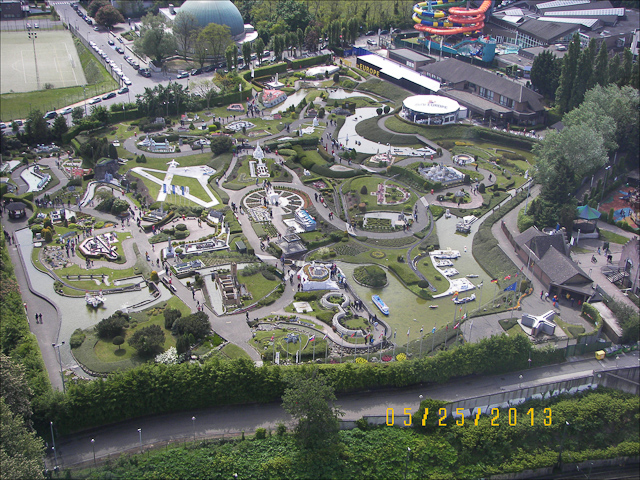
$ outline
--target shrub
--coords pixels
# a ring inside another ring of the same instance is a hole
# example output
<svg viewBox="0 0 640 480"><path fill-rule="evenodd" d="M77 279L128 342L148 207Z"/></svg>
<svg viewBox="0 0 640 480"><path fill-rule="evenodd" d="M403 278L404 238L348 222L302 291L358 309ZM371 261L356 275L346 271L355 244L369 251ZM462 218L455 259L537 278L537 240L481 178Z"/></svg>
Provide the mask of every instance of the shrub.
<svg viewBox="0 0 640 480"><path fill-rule="evenodd" d="M366 185L363 185L360 190L360 192L362 195L366 195L368 194L368 190Z"/></svg>
<svg viewBox="0 0 640 480"><path fill-rule="evenodd" d="M176 319L171 329L174 335L192 335L196 341L207 337L211 332L211 326L209 322L208 315L204 312L196 312L196 313Z"/></svg>
<svg viewBox="0 0 640 480"><path fill-rule="evenodd" d="M283 423L278 423L276 429L276 435L282 437L286 433L287 429L285 424Z"/></svg>
<svg viewBox="0 0 640 480"><path fill-rule="evenodd" d="M100 321L96 326L96 332L100 338L109 339L114 337L123 333L125 326L128 322L129 318L126 314L118 310L114 314L107 318Z"/></svg>
<svg viewBox="0 0 640 480"><path fill-rule="evenodd" d="M183 315L179 309L166 308L163 313L165 321L164 325L166 329L171 329L175 321Z"/></svg>
<svg viewBox="0 0 640 480"><path fill-rule="evenodd" d="M211 149L213 153L217 155L230 151L233 145L233 142L230 136L221 135L211 139Z"/></svg>
<svg viewBox="0 0 640 480"><path fill-rule="evenodd" d="M484 194L486 190L486 187L484 183L480 183L478 187L478 190L480 194Z"/></svg>
<svg viewBox="0 0 640 480"><path fill-rule="evenodd" d="M161 351L165 340L165 335L160 326L156 325L150 325L135 332L133 336L127 342L142 355L149 355Z"/></svg>
<svg viewBox="0 0 640 480"><path fill-rule="evenodd" d="M159 276L157 272L158 271L153 270L150 275L150 280L157 283L159 280Z"/></svg>
<svg viewBox="0 0 640 480"><path fill-rule="evenodd" d="M265 439L266 437L266 429L264 428L257 428L255 434L255 438L258 439Z"/></svg>
<svg viewBox="0 0 640 480"><path fill-rule="evenodd" d="M112 343L117 346L118 346L118 350L120 350L120 346L124 343L125 340L123 336L117 336L113 338Z"/></svg>
<svg viewBox="0 0 640 480"><path fill-rule="evenodd" d="M80 329L76 329L73 333L70 339L70 347L72 348L76 348L80 347L86 338L86 334Z"/></svg>
<svg viewBox="0 0 640 480"><path fill-rule="evenodd" d="M182 223L180 223L175 226L175 228L176 230L181 231L186 231L187 229L187 225Z"/></svg>

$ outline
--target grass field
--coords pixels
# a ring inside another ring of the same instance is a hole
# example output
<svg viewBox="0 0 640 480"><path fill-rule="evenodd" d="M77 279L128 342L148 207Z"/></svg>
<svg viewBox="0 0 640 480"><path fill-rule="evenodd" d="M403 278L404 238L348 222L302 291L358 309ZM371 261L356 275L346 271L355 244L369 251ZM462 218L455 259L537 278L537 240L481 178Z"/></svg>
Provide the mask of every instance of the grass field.
<svg viewBox="0 0 640 480"><path fill-rule="evenodd" d="M19 93L3 93L0 97L0 118L4 121L15 119L25 119L32 109L39 109L44 112L58 109L83 100L118 88L118 84L91 52L82 45L76 46L72 44L74 50L78 53L79 59L83 72L93 72L92 78L85 80L86 88L78 86L48 89ZM4 86L4 76L2 82ZM4 68L4 59L2 63Z"/></svg>
<svg viewBox="0 0 640 480"><path fill-rule="evenodd" d="M0 93L19 92L28 92L45 88L45 84L50 84L55 88L75 86L86 84L86 79L71 34L64 31L44 31L36 32L37 38L31 39L23 32L1 32L0 37L0 59L2 66L0 76L1 82Z"/></svg>
<svg viewBox="0 0 640 480"><path fill-rule="evenodd" d="M396 104L400 104L403 100L413 94L395 85L377 78L371 78L366 81L358 85L358 90L374 93L382 97L387 98Z"/></svg>

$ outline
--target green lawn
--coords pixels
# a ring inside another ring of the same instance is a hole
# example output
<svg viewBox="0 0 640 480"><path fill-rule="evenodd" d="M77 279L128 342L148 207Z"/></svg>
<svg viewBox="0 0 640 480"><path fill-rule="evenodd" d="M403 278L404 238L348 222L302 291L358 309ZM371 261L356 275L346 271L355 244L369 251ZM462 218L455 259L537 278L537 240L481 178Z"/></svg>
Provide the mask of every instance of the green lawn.
<svg viewBox="0 0 640 480"><path fill-rule="evenodd" d="M398 187L399 185L392 181L386 181L378 177L357 177L352 179L346 186L349 190L360 197L360 202L367 204L367 211L403 211L407 205L412 208L417 200L417 196L411 191L408 200L403 203L395 205L378 205L377 198L372 192L376 192L379 184L384 183ZM361 190L364 185L367 189L367 194L361 194ZM345 193L347 188L342 188Z"/></svg>
<svg viewBox="0 0 640 480"><path fill-rule="evenodd" d="M255 185L256 179L255 177L251 177L249 161L253 161L253 157L249 156L245 156L239 159L230 175L228 177L228 181L223 184L223 188L228 188L234 190L238 190L250 185ZM291 182L292 178L287 171L281 168L277 171L273 168L276 164L275 160L267 157L265 160L270 173L273 172L275 176L268 178L272 182ZM261 183L263 179L259 179L259 183Z"/></svg>
<svg viewBox="0 0 640 480"><path fill-rule="evenodd" d="M226 357L231 360L239 359L243 358L251 360L251 356L241 348L234 344L229 343L221 349L221 353Z"/></svg>
<svg viewBox="0 0 640 480"><path fill-rule="evenodd" d="M358 90L362 90L367 92L371 92L385 98L387 98L396 104L400 104L407 97L413 94L393 84L374 77L358 85Z"/></svg>
<svg viewBox="0 0 640 480"><path fill-rule="evenodd" d="M275 349L280 352L281 362L286 361L288 348L289 359L295 361L295 355L301 345L307 347L302 350L302 355L311 358L313 354L314 345L315 343L315 352L316 358L320 358L324 356L325 349L327 341L317 334L314 342L307 342L311 334L299 332L292 332L299 335L300 342L295 344L291 343L287 344L285 340L289 332L286 328L269 331L260 331L256 332L256 336L249 341L249 344L253 346L260 354L264 355L264 359L272 362L274 348L273 344L275 341ZM274 342L271 342L271 336L275 337Z"/></svg>
<svg viewBox="0 0 640 480"><path fill-rule="evenodd" d="M360 122L356 126L356 132L367 139L373 141L378 142L385 146L388 143L394 146L404 146L416 148L425 146L417 140L414 136L408 135L402 135L391 133L381 129L378 125L379 117L373 117Z"/></svg>
<svg viewBox="0 0 640 480"><path fill-rule="evenodd" d="M240 275L238 279L241 283L245 284L247 288L252 295L254 302L266 296L280 283L281 283L279 279L273 280L268 280L259 272L249 276Z"/></svg>
<svg viewBox="0 0 640 480"><path fill-rule="evenodd" d="M624 236L604 229L600 229L600 237L605 241L618 244L626 244L629 240L629 238Z"/></svg>

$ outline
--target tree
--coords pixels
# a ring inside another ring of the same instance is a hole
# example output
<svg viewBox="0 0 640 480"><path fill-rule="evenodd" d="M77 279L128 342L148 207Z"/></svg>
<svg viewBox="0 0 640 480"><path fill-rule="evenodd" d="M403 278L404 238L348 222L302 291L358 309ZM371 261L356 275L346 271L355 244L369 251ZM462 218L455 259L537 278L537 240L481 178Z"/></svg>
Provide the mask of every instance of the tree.
<svg viewBox="0 0 640 480"><path fill-rule="evenodd" d="M6 403L4 397L0 399L0 457L3 478L15 478L44 479L42 458L44 454L44 447L42 439L33 431L29 431L22 416L18 414L14 414Z"/></svg>
<svg viewBox="0 0 640 480"><path fill-rule="evenodd" d="M231 138L225 135L221 135L211 139L211 149L214 154L218 155L225 152L229 151L233 145L233 142Z"/></svg>
<svg viewBox="0 0 640 480"><path fill-rule="evenodd" d="M117 346L118 346L118 350L120 350L120 346L124 343L125 340L123 336L117 336L113 338L112 343Z"/></svg>
<svg viewBox="0 0 640 480"><path fill-rule="evenodd" d="M282 35L275 35L273 38L272 43L273 45L274 55L276 59L280 60L282 55L283 49L284 51L283 39Z"/></svg>
<svg viewBox="0 0 640 480"><path fill-rule="evenodd" d="M49 137L49 126L42 113L40 110L32 110L29 115L25 123L25 135L28 144L43 144L48 143Z"/></svg>
<svg viewBox="0 0 640 480"><path fill-rule="evenodd" d="M129 345L136 349L140 355L146 356L161 351L165 340L165 335L162 329L159 325L150 325L135 332L128 340Z"/></svg>
<svg viewBox="0 0 640 480"><path fill-rule="evenodd" d="M258 58L259 64L263 63L262 62L262 56L264 52L265 46L264 41L259 36L254 43L254 50Z"/></svg>
<svg viewBox="0 0 640 480"><path fill-rule="evenodd" d="M593 75L593 66L592 57L589 49L585 49L581 53L578 60L576 78L575 76L573 92L569 102L569 112L581 104L584 98L584 95L589 87L590 79Z"/></svg>
<svg viewBox="0 0 640 480"><path fill-rule="evenodd" d="M233 44L229 44L226 49L225 51L225 55L227 63L227 67L229 71L233 70L234 60L234 53L237 57L237 47Z"/></svg>
<svg viewBox="0 0 640 480"><path fill-rule="evenodd" d="M60 141L62 137L62 135L68 131L68 127L67 122L65 116L60 115L55 118L52 126L51 131L52 136L55 140Z"/></svg>
<svg viewBox="0 0 640 480"><path fill-rule="evenodd" d="M109 1L110 0L94 0L88 5L87 10L88 16L95 17L98 11L105 6L109 6L111 5Z"/></svg>
<svg viewBox="0 0 640 480"><path fill-rule="evenodd" d="M596 58L594 72L594 82L599 85L605 87L608 83L608 64L609 60L607 51L606 42L602 41L599 51Z"/></svg>
<svg viewBox="0 0 640 480"><path fill-rule="evenodd" d="M621 65L620 74L619 85L622 86L627 85L630 83L632 72L633 57L630 49L625 47L623 54L622 67Z"/></svg>
<svg viewBox="0 0 640 480"><path fill-rule="evenodd" d="M142 18L141 27L140 26L141 37L135 40L134 44L135 48L153 59L156 65L160 66L168 56L173 55L176 50L177 44L176 40L173 34L166 30L166 24L161 16L149 13Z"/></svg>
<svg viewBox="0 0 640 480"><path fill-rule="evenodd" d="M209 109L211 100L216 94L219 90L219 88L212 79L204 79L199 81L190 83L190 89L193 94L201 97L206 100L207 109Z"/></svg>
<svg viewBox="0 0 640 480"><path fill-rule="evenodd" d="M557 91L560 73L561 63L551 51L546 50L535 57L534 61L531 68L531 81L533 85L539 93L545 96L553 97Z"/></svg>
<svg viewBox="0 0 640 480"><path fill-rule="evenodd" d="M71 115L73 124L75 125L79 124L82 119L84 115L84 109L81 107L74 107L72 110Z"/></svg>
<svg viewBox="0 0 640 480"><path fill-rule="evenodd" d="M242 54L244 61L245 65L250 65L251 59L251 45L249 42L245 42L242 46Z"/></svg>
<svg viewBox="0 0 640 480"><path fill-rule="evenodd" d="M100 321L95 328L99 337L105 339L110 339L116 336L123 334L125 326L128 323L129 317L121 311L118 310L109 317Z"/></svg>
<svg viewBox="0 0 640 480"><path fill-rule="evenodd" d="M307 26L305 30L304 46L308 51L315 52L318 48L318 44L320 36L320 30L318 26L314 24L313 26L311 25Z"/></svg>
<svg viewBox="0 0 640 480"><path fill-rule="evenodd" d="M574 90L574 85L576 76L578 59L580 54L580 36L576 33L569 45L568 52L563 58L562 68L558 88L556 92L556 102L560 113L568 112L570 103Z"/></svg>
<svg viewBox="0 0 640 480"><path fill-rule="evenodd" d="M344 414L337 407L332 406L336 399L333 387L327 384L325 379L317 375L318 371L316 368L309 377L302 373L290 375L287 379L288 385L282 397L283 407L297 422L295 433L298 441L303 448L312 449L329 445L338 441L338 434L339 428L338 417Z"/></svg>
<svg viewBox="0 0 640 480"><path fill-rule="evenodd" d="M30 401L32 391L28 385L25 373L25 365L15 362L9 357L0 353L0 395L3 399L10 410L12 414L20 416L29 424L32 413Z"/></svg>
<svg viewBox="0 0 640 480"><path fill-rule="evenodd" d="M226 25L222 25L211 23L208 26L201 30L198 36L198 42L207 45L208 53L216 59L222 58L227 47L231 42L230 28Z"/></svg>
<svg viewBox="0 0 640 480"><path fill-rule="evenodd" d="M164 325L166 329L171 329L175 321L182 316L182 312L180 310L176 309L169 308L165 308L163 314L165 321Z"/></svg>
<svg viewBox="0 0 640 480"><path fill-rule="evenodd" d="M122 23L125 21L123 16L113 5L106 5L99 9L95 17L97 23L104 26L110 30L115 24Z"/></svg>
<svg viewBox="0 0 640 480"><path fill-rule="evenodd" d="M621 67L620 57L618 54L614 54L612 58L611 58L609 62L609 66L608 77L609 83L613 83L618 84L620 79Z"/></svg>
<svg viewBox="0 0 640 480"><path fill-rule="evenodd" d="M193 33L191 41L193 45L193 58L199 65L202 69L206 61L208 56L208 47L206 44L198 42L198 33Z"/></svg>
<svg viewBox="0 0 640 480"><path fill-rule="evenodd" d="M185 59L186 59L187 55L191 48L196 37L199 26L197 18L192 13L184 11L186 12L179 12L173 21L173 33Z"/></svg>
<svg viewBox="0 0 640 480"><path fill-rule="evenodd" d="M111 115L107 108L101 105L95 105L91 107L91 118L104 124L108 124Z"/></svg>
<svg viewBox="0 0 640 480"><path fill-rule="evenodd" d="M304 45L305 36L304 35L304 31L300 28L298 28L296 32L297 40L297 46L299 50L303 50L302 49Z"/></svg>
<svg viewBox="0 0 640 480"><path fill-rule="evenodd" d="M198 312L184 317L180 317L175 320L172 327L172 333L175 335L192 335L196 341L207 337L211 332L211 327L208 316L205 312Z"/></svg>

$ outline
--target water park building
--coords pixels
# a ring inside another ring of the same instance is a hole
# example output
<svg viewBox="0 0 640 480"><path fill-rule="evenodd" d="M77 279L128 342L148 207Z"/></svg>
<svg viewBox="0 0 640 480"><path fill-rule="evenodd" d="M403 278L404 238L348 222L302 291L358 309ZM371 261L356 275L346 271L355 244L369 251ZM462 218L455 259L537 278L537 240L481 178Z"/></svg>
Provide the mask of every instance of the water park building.
<svg viewBox="0 0 640 480"><path fill-rule="evenodd" d="M404 65L413 70L415 70L427 64L435 62L435 59L421 54L413 50L406 48L400 48L387 51L389 59Z"/></svg>
<svg viewBox="0 0 640 480"><path fill-rule="evenodd" d="M410 121L421 124L434 125L443 125L457 122L467 116L467 108L462 106L455 100L445 97L437 95L414 95L406 98L403 102L401 116Z"/></svg>
<svg viewBox="0 0 640 480"><path fill-rule="evenodd" d="M356 67L370 74L390 82L415 93L422 94L431 94L437 92L440 88L440 83L434 79L426 77L411 69L401 65L393 61L375 54L370 54L357 57Z"/></svg>
<svg viewBox="0 0 640 480"><path fill-rule="evenodd" d="M487 118L491 118L499 124L506 123L525 126L543 123L545 118L545 112L541 95L519 83L456 59L451 58L420 68L428 77L447 86L437 93L453 99L470 110L472 114Z"/></svg>

